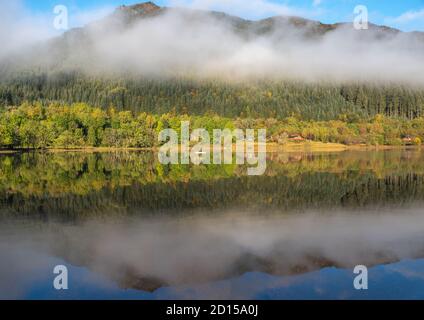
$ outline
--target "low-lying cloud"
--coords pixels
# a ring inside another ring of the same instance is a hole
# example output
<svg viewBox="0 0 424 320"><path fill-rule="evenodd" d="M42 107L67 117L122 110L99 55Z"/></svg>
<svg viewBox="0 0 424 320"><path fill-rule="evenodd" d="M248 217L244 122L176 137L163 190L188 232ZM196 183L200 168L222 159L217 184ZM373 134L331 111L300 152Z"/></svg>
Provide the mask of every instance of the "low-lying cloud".
<svg viewBox="0 0 424 320"><path fill-rule="evenodd" d="M424 50L424 36L417 34L397 33L372 27L371 30L356 30L349 24L324 32L321 24L298 20L294 22L284 18L279 18L265 22L257 22L249 28L241 30L242 21L237 19L224 19L219 15L211 15L201 11L192 11L185 9L172 9L152 18L141 19L136 23L124 26L116 19L109 19L91 24L82 31L71 31L63 39L54 42L53 49L49 46L48 53L44 51L40 56L52 66L68 69L77 68L86 72L120 72L146 76L165 76L186 75L200 77L222 77L230 79L256 78L260 77L298 80L305 81L333 81L340 82L349 81L402 83L410 85L424 85L424 66L421 61ZM20 36L28 26L24 24L16 23L11 25L11 32L19 43ZM1 49L0 57L10 52L10 48ZM40 61L40 57L30 56L33 63Z"/></svg>
<svg viewBox="0 0 424 320"><path fill-rule="evenodd" d="M0 60L12 54L19 50L24 50L29 46L49 38L53 36L54 34L48 25L46 17L42 15L35 15L28 12L22 4L21 1L14 1L0 0Z"/></svg>

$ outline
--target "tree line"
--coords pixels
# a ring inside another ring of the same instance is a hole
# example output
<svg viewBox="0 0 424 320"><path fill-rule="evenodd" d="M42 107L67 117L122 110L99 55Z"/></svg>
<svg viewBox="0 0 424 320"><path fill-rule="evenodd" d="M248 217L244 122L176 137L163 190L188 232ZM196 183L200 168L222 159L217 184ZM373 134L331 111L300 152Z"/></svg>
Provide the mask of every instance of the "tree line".
<svg viewBox="0 0 424 320"><path fill-rule="evenodd" d="M325 121L303 120L298 117L293 116L282 119L272 118L228 118L211 113L201 116L184 114L168 113L160 115L143 112L137 113L130 111L119 111L112 107L105 110L98 107L93 107L83 103L69 105L57 103L52 103L46 106L41 103L32 103L26 102L17 107L10 107L0 110L0 148L72 148L95 147L130 148L152 148L158 146L158 133L164 129L173 129L179 133L182 121L189 121L191 129L200 128L205 128L212 137L214 129L267 129L267 141L282 144L289 142L291 136L302 136L305 140L349 144L388 145L416 144L420 145L424 138L424 118L419 117L412 120L388 117L380 114L367 119L354 119L350 116L345 114L339 115L339 119Z"/></svg>
<svg viewBox="0 0 424 320"><path fill-rule="evenodd" d="M365 118L381 114L391 117L399 117L411 119L424 115L424 90L394 85L383 85L379 86L358 84L344 85L292 82L288 81L266 80L247 81L242 83L228 82L221 80L203 80L187 78L160 79L132 78L107 78L81 75L77 72L64 72L46 73L33 71L10 76L0 81L0 106L10 106L19 105L26 101L47 104L53 102L69 104L83 102L106 110L112 105L119 111L143 112L160 115L172 112L179 114L202 115L213 113L223 117L236 118L273 118L282 119L293 115L304 120L333 120L338 118L340 114L348 114L352 117Z"/></svg>

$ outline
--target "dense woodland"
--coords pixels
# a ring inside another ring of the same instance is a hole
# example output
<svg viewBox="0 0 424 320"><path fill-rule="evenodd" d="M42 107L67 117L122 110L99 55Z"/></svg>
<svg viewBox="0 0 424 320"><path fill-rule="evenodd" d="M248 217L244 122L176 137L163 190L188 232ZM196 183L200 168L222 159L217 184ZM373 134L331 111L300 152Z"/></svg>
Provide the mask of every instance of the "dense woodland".
<svg viewBox="0 0 424 320"><path fill-rule="evenodd" d="M31 73L0 78L0 148L23 148L128 147L149 148L157 146L157 133L164 129L172 128L178 131L182 120L189 120L193 128L205 128L212 134L212 129L237 128L267 128L268 140L284 144L291 135L301 136L306 140L347 144L387 145L420 144L424 137L424 91L397 86L378 87L361 85L339 86L270 81L262 81L238 83L226 83L222 81L177 79L160 80L146 79L106 80L101 77L91 78L75 73Z"/></svg>
<svg viewBox="0 0 424 320"><path fill-rule="evenodd" d="M137 113L144 112L158 115L171 112L178 114L203 115L211 113L230 118L273 118L282 119L294 115L303 120L335 120L342 114L347 114L361 118L371 117L380 114L392 117L399 117L411 119L424 115L424 91L401 86L344 85L316 84L263 80L240 83L231 83L220 80L198 80L179 78L163 80L145 79L117 79L83 76L75 72L38 73L34 72L7 77L0 82L0 106L17 106L26 101L47 103L54 102L69 104L84 102L92 106L100 107L104 110L112 106L119 110L127 110Z"/></svg>

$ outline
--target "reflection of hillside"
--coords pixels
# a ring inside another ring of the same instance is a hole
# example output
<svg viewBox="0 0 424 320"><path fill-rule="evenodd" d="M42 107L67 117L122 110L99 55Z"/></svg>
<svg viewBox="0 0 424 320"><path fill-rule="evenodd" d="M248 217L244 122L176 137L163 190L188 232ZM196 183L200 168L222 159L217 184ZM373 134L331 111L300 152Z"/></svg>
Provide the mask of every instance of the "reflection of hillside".
<svg viewBox="0 0 424 320"><path fill-rule="evenodd" d="M424 155L418 151L391 151L374 153L350 152L335 154L271 154L269 158L266 175L254 177L246 177L246 168L233 165L227 166L163 166L155 162L155 156L150 153L121 153L89 154L81 153L53 154L31 153L14 156L7 155L0 158L0 212L6 215L27 215L47 217L79 218L100 215L146 213L159 210L174 212L179 209L242 207L261 207L285 210L309 208L325 208L329 206L345 206L350 207L410 202L424 200Z"/></svg>
<svg viewBox="0 0 424 320"><path fill-rule="evenodd" d="M240 259L232 272L227 274L223 278L209 279L203 279L202 283L214 282L238 277L250 272L260 272L275 276L296 276L320 270L324 268L346 268L346 266L341 266L334 262L319 256L308 256L304 259L310 261L295 265L286 266L282 271L260 257L254 257L248 256L243 259ZM153 292L163 287L195 284L190 282L186 283L177 283L171 284L152 277L145 277L128 270L122 270L122 273L108 276L116 282L120 288L127 289L132 289L150 292ZM399 262L399 259L392 257L387 257L383 254L379 259L375 259L365 264L369 268L381 265L386 265ZM424 251L423 254L410 258L413 259L420 259L424 258ZM349 266L352 270L356 266Z"/></svg>
<svg viewBox="0 0 424 320"><path fill-rule="evenodd" d="M252 271L282 276L303 274L327 267L334 267L353 270L354 265L363 264L370 267L375 265L391 263L404 259L424 258L424 239L422 232L424 216L419 209L389 210L381 212L361 211L348 213L341 211L329 214L268 215L264 216L228 213L215 216L199 214L176 218L166 217L108 221L109 222L94 221L76 225L37 223L35 234L39 245L50 254L64 259L70 264L89 268L93 272L102 274L116 282L120 287L152 291L164 286L176 286L205 283L233 278Z"/></svg>

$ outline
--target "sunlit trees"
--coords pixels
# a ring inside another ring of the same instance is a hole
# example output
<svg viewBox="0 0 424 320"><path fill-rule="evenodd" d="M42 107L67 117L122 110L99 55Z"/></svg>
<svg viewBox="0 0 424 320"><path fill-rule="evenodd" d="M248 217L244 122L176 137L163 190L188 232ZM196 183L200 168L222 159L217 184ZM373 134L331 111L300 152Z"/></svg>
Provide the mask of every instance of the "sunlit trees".
<svg viewBox="0 0 424 320"><path fill-rule="evenodd" d="M0 111L0 148L75 148L98 147L127 148L150 148L158 146L158 135L160 131L168 128L180 132L182 121L189 121L192 129L205 128L212 137L214 129L266 129L268 141L278 142L290 140L290 136L296 136L301 140L350 144L389 145L415 144L420 145L424 138L424 118L418 118L411 120L389 117L380 114L368 119L356 119L341 115L339 120L319 121L310 120L306 121L297 115L281 119L273 118L229 118L220 116L211 112L203 116L185 115L179 115L174 112L160 115L127 111L118 111L112 107L105 110L82 103L71 105L54 103L47 105L25 103L18 107L13 107Z"/></svg>

